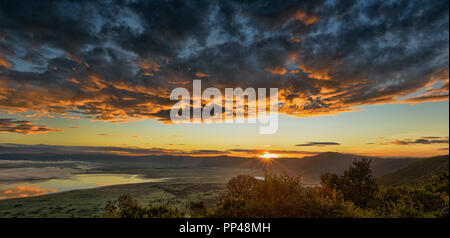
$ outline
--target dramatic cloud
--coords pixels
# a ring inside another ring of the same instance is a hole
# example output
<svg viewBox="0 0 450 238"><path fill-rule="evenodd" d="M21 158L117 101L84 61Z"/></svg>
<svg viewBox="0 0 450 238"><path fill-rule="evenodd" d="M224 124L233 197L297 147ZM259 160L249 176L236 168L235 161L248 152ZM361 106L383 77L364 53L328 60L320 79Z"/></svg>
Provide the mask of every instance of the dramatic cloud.
<svg viewBox="0 0 450 238"><path fill-rule="evenodd" d="M449 143L449 139L448 137L446 138L431 136L425 136L427 137L423 137L416 139L405 139L399 140L401 139L395 139L394 141L390 142L377 143L379 144L377 145L386 145L390 144L397 145L410 145L419 144L423 145L436 144L447 144Z"/></svg>
<svg viewBox="0 0 450 238"><path fill-rule="evenodd" d="M169 109L173 103L169 99L171 89L181 86L191 88L193 78L202 78L203 87L279 87L279 99L284 102L280 112L297 116L332 114L354 110L355 106L385 103L414 103L448 100L449 30L448 1L405 0L399 1L366 0L354 1L213 1L112 1L1 1L0 6L0 109L9 113L33 112L39 115L87 118L112 122L125 122L135 118L153 118L167 121Z"/></svg>
<svg viewBox="0 0 450 238"><path fill-rule="evenodd" d="M54 132L61 132L64 130L60 130L47 127L48 126L33 125L31 121L21 120L16 120L10 119L0 118L0 133L3 132L13 132L30 135L31 134L43 133Z"/></svg>
<svg viewBox="0 0 450 238"><path fill-rule="evenodd" d="M327 146L336 145L340 145L340 143L334 142L307 142L309 143L302 144L298 144L295 146L299 146L301 147L306 146L304 147L311 146Z"/></svg>

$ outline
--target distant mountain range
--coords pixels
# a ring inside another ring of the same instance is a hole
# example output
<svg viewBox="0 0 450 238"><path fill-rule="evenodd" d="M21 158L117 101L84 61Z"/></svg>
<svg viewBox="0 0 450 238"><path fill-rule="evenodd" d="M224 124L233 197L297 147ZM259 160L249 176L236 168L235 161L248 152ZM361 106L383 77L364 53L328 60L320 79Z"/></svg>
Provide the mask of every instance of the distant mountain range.
<svg viewBox="0 0 450 238"><path fill-rule="evenodd" d="M419 183L430 178L431 176L440 174L445 171L449 171L449 158L448 154L443 156L438 156L426 159L422 159L415 162L399 170L392 173L387 174L379 178L378 182L383 185L411 185Z"/></svg>
<svg viewBox="0 0 450 238"><path fill-rule="evenodd" d="M320 182L320 175L326 173L331 173L342 174L354 161L366 158L371 160L371 167L375 177L380 177L386 174L391 173L407 166L419 160L418 158L387 158L371 157L349 154L344 154L333 152L325 152L314 156L304 157L300 159L284 159L286 160L279 159L275 162L282 165L273 169L279 173L280 169L286 168L285 172L291 175L301 175L304 183L311 184L315 184Z"/></svg>
<svg viewBox="0 0 450 238"><path fill-rule="evenodd" d="M445 162L448 170L448 156L441 156L428 159L410 158L382 158L332 152L327 152L312 156L300 158L280 158L267 161L259 158L228 157L224 156L220 157L198 157L159 155L137 156L129 156L106 154L89 154L85 153L79 154L69 154L53 153L48 151L44 153L10 153L0 154L0 160L21 160L44 161L82 161L96 164L98 167L106 169L127 169L158 168L212 168L216 167L237 168L244 168L262 170L273 173L286 173L290 175L298 175L302 176L303 182L307 184L315 184L320 182L320 175L324 173L331 173L342 174L355 160L366 158L371 160L371 167L375 177L380 178L381 183L386 184L401 183L403 176L406 181L416 177L425 176L433 171L445 169L445 165L440 165Z"/></svg>

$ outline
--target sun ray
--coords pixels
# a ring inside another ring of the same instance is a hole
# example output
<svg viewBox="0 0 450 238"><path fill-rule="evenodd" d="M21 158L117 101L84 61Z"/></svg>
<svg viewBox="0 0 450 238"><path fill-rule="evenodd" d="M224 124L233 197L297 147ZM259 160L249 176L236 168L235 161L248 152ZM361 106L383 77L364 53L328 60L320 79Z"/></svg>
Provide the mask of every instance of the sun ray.
<svg viewBox="0 0 450 238"><path fill-rule="evenodd" d="M258 156L258 157L263 159L268 160L274 159L280 157L276 154L273 154L268 152L264 152L263 154Z"/></svg>

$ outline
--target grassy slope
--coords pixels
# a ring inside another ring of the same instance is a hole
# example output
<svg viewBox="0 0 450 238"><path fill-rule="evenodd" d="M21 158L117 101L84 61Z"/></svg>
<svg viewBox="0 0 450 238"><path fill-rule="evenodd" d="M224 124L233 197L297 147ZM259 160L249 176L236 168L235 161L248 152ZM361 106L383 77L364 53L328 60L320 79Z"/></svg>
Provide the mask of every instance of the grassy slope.
<svg viewBox="0 0 450 238"><path fill-rule="evenodd" d="M446 170L449 170L449 158L448 154L443 156L439 156L426 159L420 160L410 165L395 172L385 175L378 179L378 183L384 185L389 185L393 186L402 185L412 185L427 179L432 175L439 174Z"/></svg>

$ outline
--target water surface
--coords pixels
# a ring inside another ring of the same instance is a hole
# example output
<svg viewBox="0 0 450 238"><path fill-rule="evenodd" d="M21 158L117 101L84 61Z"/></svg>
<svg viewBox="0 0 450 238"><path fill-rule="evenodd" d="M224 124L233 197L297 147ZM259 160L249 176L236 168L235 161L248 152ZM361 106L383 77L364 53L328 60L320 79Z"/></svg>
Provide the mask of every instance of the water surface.
<svg viewBox="0 0 450 238"><path fill-rule="evenodd" d="M36 196L51 193L62 192L72 190L93 188L105 186L124 184L129 184L149 182L163 182L168 180L168 178L143 178L142 176L129 174L75 174L68 178L58 178L45 180L41 180L22 182L7 182L0 183L0 199Z"/></svg>

